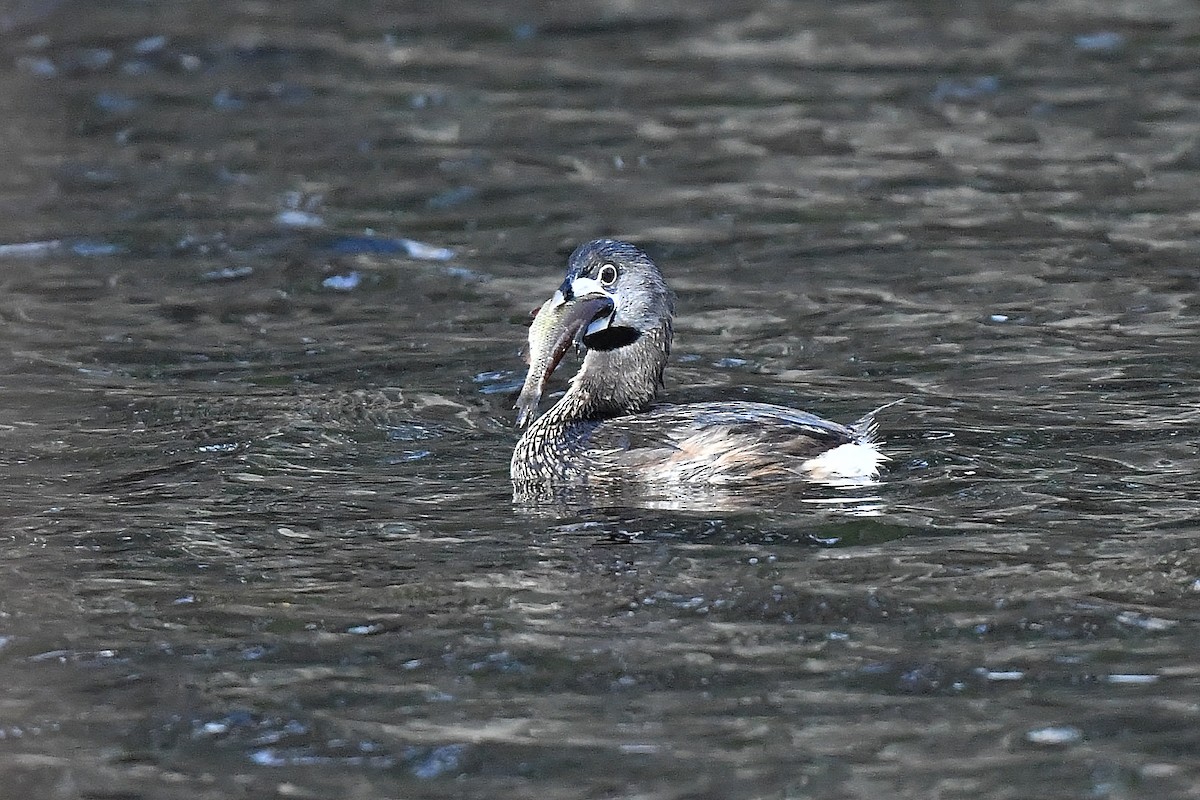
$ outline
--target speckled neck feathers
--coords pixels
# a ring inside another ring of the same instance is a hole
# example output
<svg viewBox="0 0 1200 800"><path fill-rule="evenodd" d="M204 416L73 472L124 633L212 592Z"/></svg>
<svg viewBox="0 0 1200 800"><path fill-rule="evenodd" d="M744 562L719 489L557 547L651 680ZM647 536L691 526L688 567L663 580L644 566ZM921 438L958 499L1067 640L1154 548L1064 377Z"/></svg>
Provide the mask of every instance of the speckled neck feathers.
<svg viewBox="0 0 1200 800"><path fill-rule="evenodd" d="M534 425L561 425L584 420L601 419L642 411L652 404L662 383L662 376L669 354L672 337L672 326L669 318L662 321L658 327L644 333L632 344L609 351L588 350L578 373L573 377L568 392L551 408Z"/></svg>

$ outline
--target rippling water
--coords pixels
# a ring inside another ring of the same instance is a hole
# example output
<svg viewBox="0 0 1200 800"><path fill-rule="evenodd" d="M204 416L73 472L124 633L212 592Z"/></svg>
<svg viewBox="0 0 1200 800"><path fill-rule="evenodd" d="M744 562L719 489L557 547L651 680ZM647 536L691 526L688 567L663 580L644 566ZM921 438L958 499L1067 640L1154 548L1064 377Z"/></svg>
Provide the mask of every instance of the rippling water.
<svg viewBox="0 0 1200 800"><path fill-rule="evenodd" d="M1200 17L1191 4L677 3L293 3L11 3L3 7L5 170L0 178L1 504L7 518L0 612L0 776L27 797L788 797L1190 797L1200 793L1200 609L1197 307ZM632 238L657 257L680 299L667 396L680 401L738 397L790 404L842 421L903 397L880 418L891 462L881 483L850 492L799 487L789 496L716 495L513 504L507 471L525 320L555 287L570 248L599 234Z"/></svg>

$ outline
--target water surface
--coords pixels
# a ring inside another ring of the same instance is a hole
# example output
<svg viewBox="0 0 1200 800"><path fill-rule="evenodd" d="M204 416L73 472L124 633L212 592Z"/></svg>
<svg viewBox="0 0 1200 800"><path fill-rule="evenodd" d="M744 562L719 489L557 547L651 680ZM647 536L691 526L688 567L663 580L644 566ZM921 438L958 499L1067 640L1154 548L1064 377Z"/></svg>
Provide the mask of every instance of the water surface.
<svg viewBox="0 0 1200 800"><path fill-rule="evenodd" d="M1069 1L977 7L891 3L454 4L220 2L8 4L2 78L6 167L0 180L0 392L6 555L0 599L0 774L28 797L647 797L1188 797L1200 792L1200 739L1197 390L1198 20L1188 3L1114 7L1104 17ZM880 418L891 461L881 483L849 492L798 486L789 494L513 505L507 474L525 321L554 288L573 245L602 234L631 238L654 254L678 294L677 338L665 390L672 400L752 399L784 403L844 421L903 397Z"/></svg>

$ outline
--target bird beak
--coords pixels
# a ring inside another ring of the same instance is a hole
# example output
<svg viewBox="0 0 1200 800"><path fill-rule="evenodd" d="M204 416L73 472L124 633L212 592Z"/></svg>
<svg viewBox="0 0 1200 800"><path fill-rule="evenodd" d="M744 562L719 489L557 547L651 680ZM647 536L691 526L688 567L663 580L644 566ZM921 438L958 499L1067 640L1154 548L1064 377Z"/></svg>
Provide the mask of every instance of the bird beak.
<svg viewBox="0 0 1200 800"><path fill-rule="evenodd" d="M560 294L569 300L573 298L588 300L595 298L602 298L607 299L611 308L609 314L602 316L597 316L588 323L580 339L594 334L612 326L616 311L616 297L606 290L600 282L593 278L580 276L572 279L568 278L556 293L557 298Z"/></svg>

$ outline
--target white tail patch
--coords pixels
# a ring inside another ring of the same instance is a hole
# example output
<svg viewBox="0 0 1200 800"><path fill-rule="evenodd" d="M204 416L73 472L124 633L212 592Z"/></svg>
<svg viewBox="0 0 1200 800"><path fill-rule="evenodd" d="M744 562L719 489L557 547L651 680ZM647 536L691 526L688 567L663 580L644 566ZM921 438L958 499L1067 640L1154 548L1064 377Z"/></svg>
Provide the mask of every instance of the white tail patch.
<svg viewBox="0 0 1200 800"><path fill-rule="evenodd" d="M840 445L804 462L801 467L812 480L834 483L862 483L870 481L877 477L880 465L889 458L878 450L877 445L867 439Z"/></svg>

